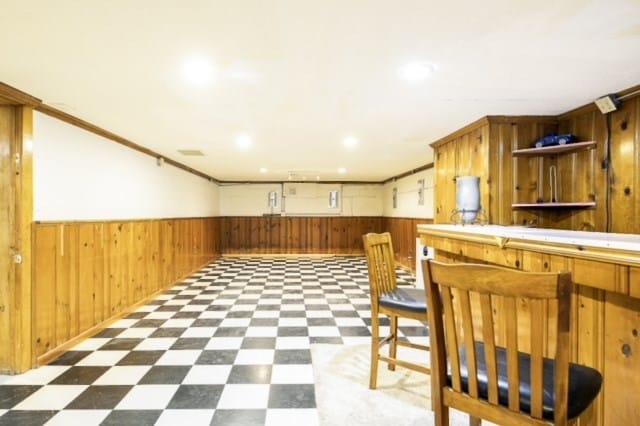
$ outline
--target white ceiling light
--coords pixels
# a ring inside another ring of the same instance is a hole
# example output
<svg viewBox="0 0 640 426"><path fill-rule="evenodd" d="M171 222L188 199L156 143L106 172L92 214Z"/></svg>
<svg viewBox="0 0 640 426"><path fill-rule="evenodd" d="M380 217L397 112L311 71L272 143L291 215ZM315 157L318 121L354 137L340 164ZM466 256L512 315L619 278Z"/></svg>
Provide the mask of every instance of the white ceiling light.
<svg viewBox="0 0 640 426"><path fill-rule="evenodd" d="M268 169L266 167L262 167L259 169L260 173L264 173L263 174L268 172Z"/></svg>
<svg viewBox="0 0 640 426"><path fill-rule="evenodd" d="M345 169L347 168L342 167L338 169L338 173L341 174L345 174L347 170Z"/></svg>
<svg viewBox="0 0 640 426"><path fill-rule="evenodd" d="M191 84L198 86L204 86L211 82L213 78L214 70L213 64L211 60L203 56L191 56L185 60L182 66L182 76L184 80Z"/></svg>
<svg viewBox="0 0 640 426"><path fill-rule="evenodd" d="M358 139L352 136L348 136L350 137L346 137L343 141L344 146L350 149L351 149L355 148L358 144Z"/></svg>
<svg viewBox="0 0 640 426"><path fill-rule="evenodd" d="M253 143L251 137L247 134L242 134L237 137L236 142L237 147L244 150L248 149Z"/></svg>
<svg viewBox="0 0 640 426"><path fill-rule="evenodd" d="M435 70L434 65L427 62L422 61L416 61L412 62L409 62L398 68L398 77L404 81L413 82L420 82L426 80Z"/></svg>

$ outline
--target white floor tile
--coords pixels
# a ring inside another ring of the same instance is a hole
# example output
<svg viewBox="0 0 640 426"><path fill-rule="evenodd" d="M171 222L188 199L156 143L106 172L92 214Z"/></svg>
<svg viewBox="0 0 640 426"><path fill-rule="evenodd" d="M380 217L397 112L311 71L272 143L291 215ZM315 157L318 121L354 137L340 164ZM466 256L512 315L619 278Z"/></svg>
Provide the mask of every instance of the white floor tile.
<svg viewBox="0 0 640 426"><path fill-rule="evenodd" d="M281 311L305 311L305 305L303 304L283 304L281 307Z"/></svg>
<svg viewBox="0 0 640 426"><path fill-rule="evenodd" d="M215 337L210 339L205 348L207 350L238 349L241 347L243 339L242 337Z"/></svg>
<svg viewBox="0 0 640 426"><path fill-rule="evenodd" d="M139 307L133 312L151 312L157 309L157 305L144 305Z"/></svg>
<svg viewBox="0 0 640 426"><path fill-rule="evenodd" d="M99 425L107 417L111 410L100 410L96 409L94 410L64 410L59 412L46 423L47 426L93 425Z"/></svg>
<svg viewBox="0 0 640 426"><path fill-rule="evenodd" d="M226 317L227 313L228 312L222 311L208 311L204 310L199 316L200 319L221 319Z"/></svg>
<svg viewBox="0 0 640 426"><path fill-rule="evenodd" d="M335 318L335 321L338 326L367 326L361 318L349 317L344 318L342 317L337 317L339 318Z"/></svg>
<svg viewBox="0 0 640 426"><path fill-rule="evenodd" d="M224 387L221 397L218 403L217 409L264 409L268 406L269 385L247 384L229 384Z"/></svg>
<svg viewBox="0 0 640 426"><path fill-rule="evenodd" d="M109 328L126 328L130 327L140 320L137 319L120 319L109 326Z"/></svg>
<svg viewBox="0 0 640 426"><path fill-rule="evenodd" d="M155 365L193 365L201 354L202 350L167 350L158 360Z"/></svg>
<svg viewBox="0 0 640 426"><path fill-rule="evenodd" d="M178 385L140 385L132 388L116 407L116 409L165 409L178 388Z"/></svg>
<svg viewBox="0 0 640 426"><path fill-rule="evenodd" d="M216 327L190 327L180 336L184 338L189 337L195 338L193 337L211 338L214 334L217 329Z"/></svg>
<svg viewBox="0 0 640 426"><path fill-rule="evenodd" d="M61 410L66 406L85 390L89 386L85 385L50 385L41 388L18 404L12 409L17 410Z"/></svg>
<svg viewBox="0 0 640 426"><path fill-rule="evenodd" d="M309 318L332 318L333 316L330 310L318 310L316 311L307 311L306 313L306 317Z"/></svg>
<svg viewBox="0 0 640 426"><path fill-rule="evenodd" d="M219 327L248 327L250 322L251 318L227 318L222 321L222 322Z"/></svg>
<svg viewBox="0 0 640 426"><path fill-rule="evenodd" d="M135 350L166 350L170 348L175 342L178 338L147 338L138 344L135 348Z"/></svg>
<svg viewBox="0 0 640 426"><path fill-rule="evenodd" d="M248 327L244 336L249 337L276 337L278 333L278 327Z"/></svg>
<svg viewBox="0 0 640 426"><path fill-rule="evenodd" d="M253 318L279 318L280 314L278 311L255 311L253 314Z"/></svg>
<svg viewBox="0 0 640 426"><path fill-rule="evenodd" d="M276 342L276 349L309 349L310 345L309 338L307 337L277 337Z"/></svg>
<svg viewBox="0 0 640 426"><path fill-rule="evenodd" d="M306 327L307 325L307 319L305 318L279 318L278 325L279 326L283 326L287 327L291 326L296 327Z"/></svg>
<svg viewBox="0 0 640 426"><path fill-rule="evenodd" d="M151 335L157 328L136 327L134 328L130 328L125 330L117 336L119 338L145 338Z"/></svg>
<svg viewBox="0 0 640 426"><path fill-rule="evenodd" d="M97 351L93 352L81 360L75 365L79 366L111 366L115 365L125 356L130 352L124 351L109 350L107 351Z"/></svg>
<svg viewBox="0 0 640 426"><path fill-rule="evenodd" d="M308 327L310 337L340 337L339 331L337 327L327 326L319 326L315 327L311 326L312 327Z"/></svg>
<svg viewBox="0 0 640 426"><path fill-rule="evenodd" d="M319 426L319 416L316 409L269 409L267 412L265 422L265 426L303 425L308 426Z"/></svg>
<svg viewBox="0 0 640 426"><path fill-rule="evenodd" d="M351 345L370 344L371 342L371 337L367 336L343 336L342 338L344 345Z"/></svg>
<svg viewBox="0 0 640 426"><path fill-rule="evenodd" d="M200 426L209 426L215 411L216 410L201 410L181 409L179 410L164 410L156 422L154 426L173 426L177 425Z"/></svg>
<svg viewBox="0 0 640 426"><path fill-rule="evenodd" d="M148 365L146 366L116 366L112 367L108 370L93 383L93 385L136 385L140 380L149 370L152 367Z"/></svg>
<svg viewBox="0 0 640 426"><path fill-rule="evenodd" d="M312 365L282 364L284 365L273 365L272 367L271 384L305 384L314 383L313 370Z"/></svg>
<svg viewBox="0 0 640 426"><path fill-rule="evenodd" d="M78 351L92 351L96 350L102 346L106 343L112 339L109 338L90 338L74 346L71 350Z"/></svg>
<svg viewBox="0 0 640 426"><path fill-rule="evenodd" d="M46 365L36 369L30 370L22 374L7 376L1 376L0 383L8 385L44 385L48 383L70 368L72 366L64 366Z"/></svg>
<svg viewBox="0 0 640 426"><path fill-rule="evenodd" d="M194 365L183 380L182 384L226 384L230 372L232 367L231 365Z"/></svg>
<svg viewBox="0 0 640 426"><path fill-rule="evenodd" d="M171 300L166 301L164 305L171 306L181 305L185 305L189 303L190 301L190 299L171 299Z"/></svg>
<svg viewBox="0 0 640 426"><path fill-rule="evenodd" d="M181 308L181 312L201 312L205 310L209 306L205 305L186 305Z"/></svg>
<svg viewBox="0 0 640 426"><path fill-rule="evenodd" d="M175 315L175 312L171 311L155 311L157 312L152 312L148 314L145 318L146 319L168 319Z"/></svg>
<svg viewBox="0 0 640 426"><path fill-rule="evenodd" d="M239 350L235 360L234 364L239 365L258 365L273 364L274 356L274 350L262 349L242 349Z"/></svg>
<svg viewBox="0 0 640 426"><path fill-rule="evenodd" d="M160 328L187 328L196 320L192 318L181 318L179 319L169 319L162 324Z"/></svg>

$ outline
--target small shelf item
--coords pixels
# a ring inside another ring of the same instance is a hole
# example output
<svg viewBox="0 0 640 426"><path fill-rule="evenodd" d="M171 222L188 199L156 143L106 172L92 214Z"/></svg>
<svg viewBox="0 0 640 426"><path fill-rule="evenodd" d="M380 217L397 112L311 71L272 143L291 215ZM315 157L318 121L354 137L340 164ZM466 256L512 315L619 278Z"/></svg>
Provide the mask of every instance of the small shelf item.
<svg viewBox="0 0 640 426"><path fill-rule="evenodd" d="M586 141L582 142L569 143L562 145L556 145L537 148L529 148L514 150L512 152L512 157L524 157L543 156L554 155L562 153L568 153L591 149L595 148L596 144L596 141Z"/></svg>
<svg viewBox="0 0 640 426"><path fill-rule="evenodd" d="M532 203L520 203L512 204L512 208L535 209L567 209L588 208L595 207L596 203L593 201L589 202L554 202Z"/></svg>

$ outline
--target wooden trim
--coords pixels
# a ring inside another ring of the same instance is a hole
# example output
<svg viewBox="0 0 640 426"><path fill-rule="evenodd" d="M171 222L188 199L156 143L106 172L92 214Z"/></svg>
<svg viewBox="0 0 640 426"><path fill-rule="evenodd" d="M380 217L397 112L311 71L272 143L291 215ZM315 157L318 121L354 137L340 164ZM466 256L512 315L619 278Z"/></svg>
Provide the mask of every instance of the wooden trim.
<svg viewBox="0 0 640 426"><path fill-rule="evenodd" d="M34 224L41 225L63 225L86 224L91 224L100 223L102 224L128 222L126 223L137 222L159 221L170 220L185 220L204 219L219 218L222 216L198 216L194 217L172 217L150 218L142 218L130 219L126 218L114 219L98 219L76 220L71 220L67 221L63 220L43 221L34 221Z"/></svg>
<svg viewBox="0 0 640 426"><path fill-rule="evenodd" d="M239 181L233 180L217 180L216 182L221 185L230 184L228 185L249 184L339 184L362 185L379 185L384 182L378 181L340 181L322 180L318 181L314 180L275 180L277 181L271 180L266 181L258 180L243 180Z"/></svg>
<svg viewBox="0 0 640 426"><path fill-rule="evenodd" d="M430 146L434 149L448 142L452 139L462 136L489 124L519 123L530 122L542 122L557 123L559 117L555 116L504 116L486 116L467 125L441 138L430 144Z"/></svg>
<svg viewBox="0 0 640 426"><path fill-rule="evenodd" d="M163 158L165 163L193 174L213 182L218 183L217 179L205 173L199 171L150 149L140 145L100 127L72 115L45 104L40 104L36 106L36 110L42 113L95 134L106 138L139 152L155 158Z"/></svg>
<svg viewBox="0 0 640 426"><path fill-rule="evenodd" d="M2 82L0 82L0 105L24 105L34 107L41 105L42 101L41 100Z"/></svg>
<svg viewBox="0 0 640 426"><path fill-rule="evenodd" d="M403 178L420 172L426 170L432 169L434 167L434 163L432 162L408 171L398 175L394 176L383 181L380 183L384 184Z"/></svg>
<svg viewBox="0 0 640 426"><path fill-rule="evenodd" d="M584 105L583 105L568 111L557 116L558 120L566 120L572 118L573 116L595 111L599 111L594 101ZM619 97L621 97L631 93L636 92L640 90L640 85L637 85L630 88L623 90L619 92L615 93ZM640 96L640 92L638 94L625 99L623 102L633 99ZM603 94L600 96L604 96L607 94Z"/></svg>

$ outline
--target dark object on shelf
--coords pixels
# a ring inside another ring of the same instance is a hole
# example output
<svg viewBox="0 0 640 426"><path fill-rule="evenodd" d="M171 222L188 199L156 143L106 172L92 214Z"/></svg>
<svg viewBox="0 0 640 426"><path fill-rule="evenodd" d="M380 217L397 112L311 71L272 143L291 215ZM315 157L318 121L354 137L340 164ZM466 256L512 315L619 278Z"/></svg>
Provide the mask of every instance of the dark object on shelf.
<svg viewBox="0 0 640 426"><path fill-rule="evenodd" d="M558 135L554 133L551 133L539 139L534 143L534 147L539 148L549 146L560 145L564 145L568 143L575 142L577 138L572 134L566 134Z"/></svg>

